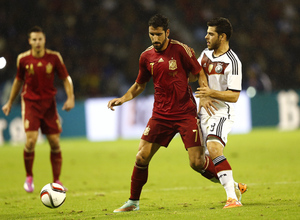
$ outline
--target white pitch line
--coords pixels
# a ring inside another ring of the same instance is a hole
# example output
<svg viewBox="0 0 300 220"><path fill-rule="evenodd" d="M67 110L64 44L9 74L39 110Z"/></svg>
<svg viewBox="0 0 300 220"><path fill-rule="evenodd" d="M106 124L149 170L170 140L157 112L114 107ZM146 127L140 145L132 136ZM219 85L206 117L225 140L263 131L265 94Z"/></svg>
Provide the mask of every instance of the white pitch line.
<svg viewBox="0 0 300 220"><path fill-rule="evenodd" d="M160 188L158 188L154 190L152 189L144 189L143 192L147 192L162 191L174 191L187 190L191 190L207 188L217 188L221 186L217 183L216 184L207 186L191 187L182 187L164 188L158 189ZM247 183L248 186L264 185L268 185L270 186L275 185L279 185L300 184L300 181L297 181L293 182L282 182L264 183ZM113 191L110 193L127 193L129 192L129 188L128 190L117 191Z"/></svg>
<svg viewBox="0 0 300 220"><path fill-rule="evenodd" d="M168 188L164 188L158 189L160 188L152 189L143 189L143 192L148 192L167 191L171 191L190 190L199 190L207 188L216 188L220 187L220 184L216 184L218 183L215 184L206 186L192 187L178 187ZM291 185L300 184L300 181L296 181L294 182L282 182L264 183L247 183L248 186L267 185L269 186L276 185ZM128 190L113 191L111 192L108 191L104 192L96 192L92 193L92 194L101 196L102 195L106 195L111 193L114 194L118 193L116 194L123 193L121 194L129 193L130 189L128 187ZM72 195L75 196L85 196L90 195L90 193L76 193Z"/></svg>

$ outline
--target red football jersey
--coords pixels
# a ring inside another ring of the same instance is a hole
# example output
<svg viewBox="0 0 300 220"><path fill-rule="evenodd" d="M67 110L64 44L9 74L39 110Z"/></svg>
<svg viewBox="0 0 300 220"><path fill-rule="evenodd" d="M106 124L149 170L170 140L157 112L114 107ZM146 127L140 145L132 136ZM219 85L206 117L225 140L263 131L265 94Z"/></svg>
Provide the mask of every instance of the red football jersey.
<svg viewBox="0 0 300 220"><path fill-rule="evenodd" d="M65 79L69 75L65 66L62 58L59 52L52 51L46 48L45 55L41 58L36 58L32 56L31 50L22 53L18 56L17 63L17 79L25 81L22 90L22 94L23 98L33 100L50 99L54 97L56 93L56 89L54 86L55 72L60 79Z"/></svg>
<svg viewBox="0 0 300 220"><path fill-rule="evenodd" d="M188 79L189 73L195 74L195 75L199 73L202 68L195 57L194 52L186 45L174 40L169 40L168 46L165 51L159 52L155 51L154 47L152 46L147 49L141 54L139 64L139 73L136 82L142 84L149 81L152 76L155 90L154 98L155 98L153 109L153 117L155 117L170 120L179 120L184 119L186 114L196 114L197 109L195 100L193 96L192 91L188 83Z"/></svg>

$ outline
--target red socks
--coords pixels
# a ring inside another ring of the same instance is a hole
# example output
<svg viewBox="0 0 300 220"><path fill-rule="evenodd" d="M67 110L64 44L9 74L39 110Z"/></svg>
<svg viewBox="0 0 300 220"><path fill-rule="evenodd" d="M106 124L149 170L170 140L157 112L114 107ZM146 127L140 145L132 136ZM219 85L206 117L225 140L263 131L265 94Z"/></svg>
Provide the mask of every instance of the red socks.
<svg viewBox="0 0 300 220"><path fill-rule="evenodd" d="M131 178L131 195L129 199L134 200L139 200L142 189L142 187L146 184L148 177L148 164L147 166L143 166L135 164Z"/></svg>
<svg viewBox="0 0 300 220"><path fill-rule="evenodd" d="M62 158L61 151L59 152L51 152L50 156L51 166L52 164L53 179L54 183L56 180L59 180L60 172L61 174Z"/></svg>
<svg viewBox="0 0 300 220"><path fill-rule="evenodd" d="M59 178L61 171L62 161L62 157L61 152L51 152L50 157L52 167L53 177L54 182L57 180L59 180ZM32 152L27 152L24 150L23 154L25 166L26 174L26 176L33 176L32 167L33 169L34 155L35 155L34 151Z"/></svg>
<svg viewBox="0 0 300 220"><path fill-rule="evenodd" d="M223 155L216 158L212 161L210 157L206 156L205 157L206 159L204 172L202 174L204 177L214 182L215 182L216 178L217 180L219 179L217 175L220 171L228 170L232 170L230 165L224 156Z"/></svg>
<svg viewBox="0 0 300 220"><path fill-rule="evenodd" d="M34 151L32 152L26 152L24 149L23 154L24 162L25 164L26 176L33 176L32 167L33 169L34 155Z"/></svg>
<svg viewBox="0 0 300 220"><path fill-rule="evenodd" d="M215 160L221 157L225 158L221 161L215 164L215 168L216 172L217 173L221 171L228 170L232 170L232 169L226 158L224 156L220 156L220 157L214 159L214 163L215 161Z"/></svg>

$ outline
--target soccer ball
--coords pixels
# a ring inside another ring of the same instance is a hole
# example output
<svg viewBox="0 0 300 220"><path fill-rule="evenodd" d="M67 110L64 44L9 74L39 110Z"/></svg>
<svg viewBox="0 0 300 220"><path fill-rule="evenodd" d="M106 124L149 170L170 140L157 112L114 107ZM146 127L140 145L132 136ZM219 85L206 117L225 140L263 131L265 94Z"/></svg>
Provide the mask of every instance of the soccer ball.
<svg viewBox="0 0 300 220"><path fill-rule="evenodd" d="M63 204L65 200L66 196L66 193L64 189L60 184L54 183L49 183L43 187L40 193L40 198L42 202L46 207L53 208L57 208Z"/></svg>

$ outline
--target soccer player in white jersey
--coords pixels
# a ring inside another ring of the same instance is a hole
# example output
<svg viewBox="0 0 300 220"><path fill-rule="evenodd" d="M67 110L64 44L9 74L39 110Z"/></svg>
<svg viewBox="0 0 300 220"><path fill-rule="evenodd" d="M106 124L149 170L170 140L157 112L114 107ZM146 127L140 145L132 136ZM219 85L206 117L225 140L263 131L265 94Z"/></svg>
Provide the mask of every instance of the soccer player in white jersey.
<svg viewBox="0 0 300 220"><path fill-rule="evenodd" d="M242 65L237 55L229 48L229 42L232 32L232 26L228 19L220 17L207 21L208 30L205 38L207 42L207 48L201 54L198 61L202 67L199 78L199 87L196 92L196 97L201 99L199 108L201 120L201 126L205 142L207 148L206 153L212 158L218 178L225 190L227 195L227 201L224 208L230 208L242 206L241 201L241 194L247 190L246 184L238 183L234 181L231 167L223 153L224 148L227 142L227 137L233 125L235 118L234 108L233 103L237 102L241 90L242 78Z"/></svg>

